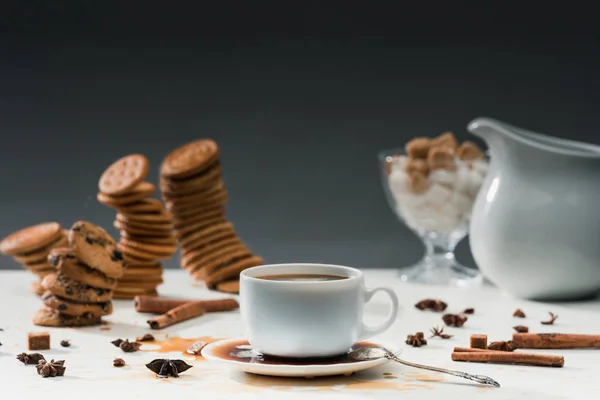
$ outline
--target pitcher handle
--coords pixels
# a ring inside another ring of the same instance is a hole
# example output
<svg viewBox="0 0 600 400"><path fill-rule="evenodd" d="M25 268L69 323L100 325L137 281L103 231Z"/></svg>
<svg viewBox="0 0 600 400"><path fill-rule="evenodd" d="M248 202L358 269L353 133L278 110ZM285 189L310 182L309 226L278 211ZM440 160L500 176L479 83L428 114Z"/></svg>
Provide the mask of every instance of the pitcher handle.
<svg viewBox="0 0 600 400"><path fill-rule="evenodd" d="M384 332L395 322L399 309L399 299L393 289L385 287L379 287L372 289L366 289L365 304L371 300L376 293L383 292L389 296L391 301L391 309L385 321L379 325L374 327L367 326L363 321L359 336L359 340L364 340Z"/></svg>

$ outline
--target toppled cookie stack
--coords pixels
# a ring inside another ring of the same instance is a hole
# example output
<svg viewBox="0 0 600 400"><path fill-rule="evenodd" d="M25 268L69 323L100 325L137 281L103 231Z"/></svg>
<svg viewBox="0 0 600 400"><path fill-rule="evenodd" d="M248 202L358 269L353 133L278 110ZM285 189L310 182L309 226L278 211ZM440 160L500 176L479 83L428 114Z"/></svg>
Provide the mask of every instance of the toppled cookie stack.
<svg viewBox="0 0 600 400"><path fill-rule="evenodd" d="M68 247L58 247L51 250L48 256L49 263L55 267L56 271L44 277L42 284L45 291L42 297L45 307L38 311L33 320L34 324L42 326L88 326L100 323L101 317L112 313L112 302L113 290L117 283L117 279L124 275L126 265L122 253L117 249L117 245L110 235L101 228L84 221L77 221L68 233Z"/></svg>
<svg viewBox="0 0 600 400"><path fill-rule="evenodd" d="M67 237L66 233L57 222L47 222L25 228L11 234L5 238L0 242L0 250L3 254L11 256L27 269L35 274L41 279L54 271L53 267L47 260L48 254L52 248L65 246L67 242ZM32 283L31 290L38 295L43 294L43 289L39 281Z"/></svg>
<svg viewBox="0 0 600 400"><path fill-rule="evenodd" d="M204 280L207 286L224 292L237 293L239 289L239 273L245 269L262 264L262 258L254 255L237 236L233 226L226 218L224 207L227 201L227 192L222 180L218 146L213 140L205 139L189 143L173 151L166 157L161 166L160 185L162 195L168 210L173 214L175 233L181 247L182 253L180 264L197 280Z"/></svg>
<svg viewBox="0 0 600 400"><path fill-rule="evenodd" d="M102 175L99 181L99 191L97 197L100 202L118 211L114 225L121 233L118 247L123 253L128 265L127 272L120 278L114 293L115 298L129 299L139 295L157 295L156 287L162 283L163 268L158 260L171 258L177 249L177 243L173 233L172 215L166 211L163 204L160 200L149 198L155 191L155 185L144 181L149 171L149 160L142 154L133 154L121 158L109 166Z"/></svg>

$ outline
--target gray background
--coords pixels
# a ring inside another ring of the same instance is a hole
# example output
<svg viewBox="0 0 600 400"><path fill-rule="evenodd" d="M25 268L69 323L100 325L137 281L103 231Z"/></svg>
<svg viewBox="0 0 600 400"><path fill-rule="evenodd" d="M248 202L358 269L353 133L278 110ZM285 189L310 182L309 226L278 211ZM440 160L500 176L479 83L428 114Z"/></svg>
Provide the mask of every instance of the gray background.
<svg viewBox="0 0 600 400"><path fill-rule="evenodd" d="M54 8L46 2L9 2L2 5L0 32L0 236L41 221L56 220L68 228L76 219L90 220L117 234L112 227L114 212L95 201L98 177L113 160L132 152L146 153L152 164L150 180L156 183L160 161L172 148L201 137L213 137L221 147L224 178L231 197L226 211L243 240L269 262L302 260L341 263L364 268L403 266L417 261L424 251L419 239L397 220L384 199L375 155L381 149L402 145L413 136L432 136L452 129L461 140L472 139L464 127L473 118L484 114L542 133L599 143L600 62L594 21L586 10L556 10L551 18L531 19L537 9L520 6L517 14L508 3L496 8L475 9L456 2L441 2L435 7L412 5L399 9L374 5L366 9L305 4L303 9L277 8L235 2L211 6L215 9L165 9L151 1L135 4L79 2L77 6ZM465 239L457 250L457 258L466 265L475 266ZM19 268L9 257L3 257L0 268ZM175 259L164 264L176 268Z"/></svg>

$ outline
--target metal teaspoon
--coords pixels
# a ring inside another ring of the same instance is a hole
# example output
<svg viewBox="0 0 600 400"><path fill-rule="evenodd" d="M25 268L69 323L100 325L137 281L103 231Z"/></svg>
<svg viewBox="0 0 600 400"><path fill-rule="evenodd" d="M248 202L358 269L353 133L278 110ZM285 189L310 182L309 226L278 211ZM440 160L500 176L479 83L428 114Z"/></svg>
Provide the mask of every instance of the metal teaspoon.
<svg viewBox="0 0 600 400"><path fill-rule="evenodd" d="M422 369L448 374L473 381L483 384L498 387L501 385L496 381L489 377L481 375L473 375L463 372L428 366L412 363L399 358L390 351L381 347L364 347L352 351L347 355L351 358L358 361L363 361L384 358L412 367Z"/></svg>

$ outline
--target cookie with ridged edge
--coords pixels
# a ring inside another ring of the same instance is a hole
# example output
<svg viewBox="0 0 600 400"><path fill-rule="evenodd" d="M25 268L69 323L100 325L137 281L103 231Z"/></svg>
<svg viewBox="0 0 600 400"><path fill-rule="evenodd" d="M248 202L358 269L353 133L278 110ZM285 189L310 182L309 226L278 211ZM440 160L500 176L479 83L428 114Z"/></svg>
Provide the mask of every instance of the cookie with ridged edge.
<svg viewBox="0 0 600 400"><path fill-rule="evenodd" d="M60 224L56 222L46 222L36 225L27 227L13 233L4 238L0 243L0 252L6 255L13 255L31 252L45 247L60 238L62 234L62 230Z"/></svg>
<svg viewBox="0 0 600 400"><path fill-rule="evenodd" d="M212 233L216 232L225 231L229 231L233 232L233 226L230 221L226 221L221 223L209 226L205 228L193 233L189 235L184 238L180 239L180 244L182 248L186 248L198 240L211 236Z"/></svg>
<svg viewBox="0 0 600 400"><path fill-rule="evenodd" d="M197 204L202 202L202 200L222 192L224 188L224 185L222 181L218 181L212 186L210 186L205 189L198 192L177 197L171 200L165 201L165 206L171 208L174 206L180 206L192 204Z"/></svg>
<svg viewBox="0 0 600 400"><path fill-rule="evenodd" d="M160 173L162 176L174 179L180 179L194 174L204 169L219 158L219 151L217 143L210 139L201 139L187 143L177 148L168 154L163 161L161 166Z"/></svg>
<svg viewBox="0 0 600 400"><path fill-rule="evenodd" d="M58 296L71 300L79 302L90 302L94 303L110 301L112 297L112 289L96 288L74 280L56 272L46 276L41 283L44 289Z"/></svg>
<svg viewBox="0 0 600 400"><path fill-rule="evenodd" d="M192 251L202 247L208 243L213 243L222 240L230 238L237 237L234 231L232 230L217 231L213 232L209 235L205 237L197 239L197 240L191 243L187 246L182 248L182 255L184 256L188 253Z"/></svg>
<svg viewBox="0 0 600 400"><path fill-rule="evenodd" d="M147 213L129 214L122 212L117 213L116 218L118 220L125 223L139 223L151 225L154 224L167 224L172 223L173 215L169 211L163 210L156 213Z"/></svg>
<svg viewBox="0 0 600 400"><path fill-rule="evenodd" d="M177 246L177 241L175 237L171 234L167 236L160 237L140 236L130 234L126 231L122 230L121 232L121 240L130 240L145 244L168 245L173 245Z"/></svg>
<svg viewBox="0 0 600 400"><path fill-rule="evenodd" d="M67 277L91 286L106 289L114 289L117 283L117 279L109 277L97 270L89 267L78 260L73 250L69 248L56 248L51 250L48 256L48 262L55 267L57 271Z"/></svg>
<svg viewBox="0 0 600 400"><path fill-rule="evenodd" d="M132 154L123 157L111 164L102 174L98 183L98 187L101 193L114 196L126 193L145 179L149 171L149 162L146 156L141 154Z"/></svg>
<svg viewBox="0 0 600 400"><path fill-rule="evenodd" d="M227 192L228 191L224 190L213 194L196 203L191 203L180 205L174 203L169 209L174 216L189 215L194 213L192 212L200 209L205 210L209 208L213 208L222 207L227 204Z"/></svg>
<svg viewBox="0 0 600 400"><path fill-rule="evenodd" d="M151 182L141 182L133 188L128 193L118 196L111 196L101 192L97 193L97 200L104 205L114 208L133 204L142 200L153 194L157 188Z"/></svg>
<svg viewBox="0 0 600 400"><path fill-rule="evenodd" d="M161 177L159 181L161 192L175 198L207 190L216 185L222 184L222 172L220 163L215 163L202 172L180 181L174 181L167 178Z"/></svg>
<svg viewBox="0 0 600 400"><path fill-rule="evenodd" d="M177 245L158 245L146 244L139 242L125 239L121 239L118 246L137 250L141 252L147 253L159 256L164 256L169 257L173 255L177 250Z"/></svg>
<svg viewBox="0 0 600 400"><path fill-rule="evenodd" d="M78 316L99 317L112 314L113 309L112 302L108 301L99 303L80 303L57 296L49 291L43 294L41 298L45 306L56 310L65 315Z"/></svg>
<svg viewBox="0 0 600 400"><path fill-rule="evenodd" d="M222 267L229 265L235 260L252 256L252 253L245 245L234 250L226 252L222 255L205 262L197 261L191 264L186 268L196 280L204 279L212 274L213 272L218 270Z"/></svg>
<svg viewBox="0 0 600 400"><path fill-rule="evenodd" d="M206 252L204 256L199 257L185 258L182 261L183 267L193 273L197 271L199 267L204 269L203 273L210 273L213 269L218 268L218 265L211 266L214 261L225 258L233 254L251 254L250 250L240 241L222 247L216 246L210 251Z"/></svg>
<svg viewBox="0 0 600 400"><path fill-rule="evenodd" d="M34 264L39 263L46 260L48 254L51 249L55 247L65 247L68 243L68 239L65 233L55 241L49 245L41 249L37 250L33 252L25 253L21 255L15 255L14 258L16 261L22 264Z"/></svg>
<svg viewBox="0 0 600 400"><path fill-rule="evenodd" d="M126 288L121 288L115 291L113 295L113 299L132 299L138 295L155 296L159 295L156 289L148 289L142 288L128 287Z"/></svg>
<svg viewBox="0 0 600 400"><path fill-rule="evenodd" d="M48 307L44 307L35 314L32 321L35 325L49 327L81 327L97 325L101 323L101 318L94 316L70 316L63 314L56 310Z"/></svg>
<svg viewBox="0 0 600 400"><path fill-rule="evenodd" d="M217 284L216 286L216 290L226 293L231 294L239 294L240 283L238 278L234 280L231 280L222 282Z"/></svg>
<svg viewBox="0 0 600 400"><path fill-rule="evenodd" d="M109 234L103 229L87 221L76 221L69 232L69 245L74 251L77 258L86 265L101 272L109 277L117 278L123 275L126 265L122 254L117 248L117 244Z"/></svg>
<svg viewBox="0 0 600 400"><path fill-rule="evenodd" d="M160 253L158 253L161 249L165 249L165 247L159 246L153 246L153 251L151 252L141 248L122 244L120 243L118 246L119 250L125 254L133 256L142 260L155 260L166 259L171 258L174 253L175 253L176 249L168 248L168 251L164 251Z"/></svg>
<svg viewBox="0 0 600 400"><path fill-rule="evenodd" d="M227 221L226 216L220 216L189 224L174 231L174 236L181 240L187 236L192 234L205 228L212 225L220 224Z"/></svg>
<svg viewBox="0 0 600 400"><path fill-rule="evenodd" d="M138 235L143 236L169 236L174 228L173 223L155 224L148 224L137 222L130 221L126 223L126 222L115 220L112 225L119 230L127 231L129 233Z"/></svg>
<svg viewBox="0 0 600 400"><path fill-rule="evenodd" d="M182 265L186 265L200 258L204 257L208 254L225 247L233 245L242 243L239 237L234 235L229 237L217 239L198 246L183 253L182 251L181 260Z"/></svg>
<svg viewBox="0 0 600 400"><path fill-rule="evenodd" d="M234 260L215 271L204 279L205 284L210 288L221 282L226 281L238 277L241 272L245 269L261 265L265 262L260 256L250 256L252 257Z"/></svg>
<svg viewBox="0 0 600 400"><path fill-rule="evenodd" d="M217 208L203 209L199 210L199 212L190 216L177 218L174 218L173 222L175 229L179 229L189 225L216 217L220 217L225 218L225 209L222 207L215 207Z"/></svg>
<svg viewBox="0 0 600 400"><path fill-rule="evenodd" d="M165 208L164 204L159 200L151 198L146 198L137 202L126 205L121 206L118 208L120 212L131 214L146 213L162 212Z"/></svg>

